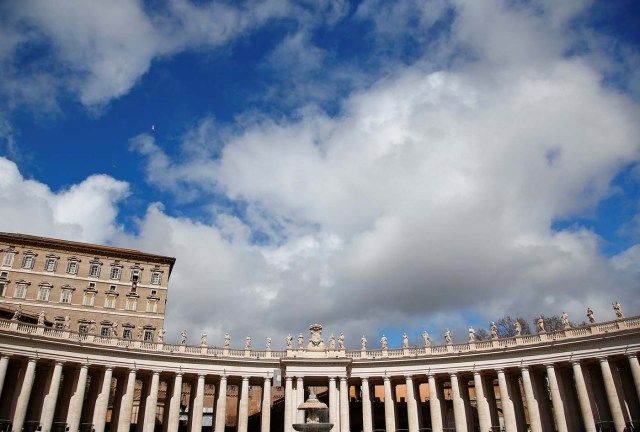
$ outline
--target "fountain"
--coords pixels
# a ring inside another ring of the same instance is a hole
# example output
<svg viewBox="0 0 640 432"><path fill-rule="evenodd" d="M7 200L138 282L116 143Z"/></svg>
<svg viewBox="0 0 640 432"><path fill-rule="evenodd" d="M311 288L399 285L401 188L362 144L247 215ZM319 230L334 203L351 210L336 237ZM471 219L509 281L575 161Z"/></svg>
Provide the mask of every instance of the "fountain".
<svg viewBox="0 0 640 432"><path fill-rule="evenodd" d="M310 432L325 432L330 431L333 427L333 423L320 422L320 411L329 409L326 404L318 400L315 394L311 393L307 400L298 406L298 409L307 411L306 419L306 423L294 424L292 425L295 431Z"/></svg>

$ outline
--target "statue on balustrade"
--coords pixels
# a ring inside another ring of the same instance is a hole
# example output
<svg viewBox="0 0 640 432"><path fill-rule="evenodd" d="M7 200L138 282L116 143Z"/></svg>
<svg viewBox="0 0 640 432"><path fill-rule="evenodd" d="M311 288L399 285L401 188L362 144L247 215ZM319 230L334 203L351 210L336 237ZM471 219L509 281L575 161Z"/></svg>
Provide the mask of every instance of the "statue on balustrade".
<svg viewBox="0 0 640 432"><path fill-rule="evenodd" d="M593 310L589 307L587 309L587 317L590 323L595 323L595 319Z"/></svg>
<svg viewBox="0 0 640 432"><path fill-rule="evenodd" d="M64 317L64 321L63 328L65 330L69 330L70 328L70 317L71 316L67 315Z"/></svg>
<svg viewBox="0 0 640 432"><path fill-rule="evenodd" d="M383 335L380 342L381 342L381 347L384 351L385 350L388 348L388 341L386 336L384 335Z"/></svg>
<svg viewBox="0 0 640 432"><path fill-rule="evenodd" d="M564 329L568 329L570 328L569 317L567 313L563 311L561 317L561 322Z"/></svg>
<svg viewBox="0 0 640 432"><path fill-rule="evenodd" d="M470 325L469 332L469 342L475 342L475 331L473 327L471 326Z"/></svg>
<svg viewBox="0 0 640 432"><path fill-rule="evenodd" d="M224 337L224 348L227 349L230 347L230 343L231 339L229 334L227 332Z"/></svg>
<svg viewBox="0 0 640 432"><path fill-rule="evenodd" d="M271 348L272 339L269 337L267 337L266 340L266 350L270 350Z"/></svg>
<svg viewBox="0 0 640 432"><path fill-rule="evenodd" d="M329 340L329 349L331 350L335 350L335 338L334 334L331 334Z"/></svg>
<svg viewBox="0 0 640 432"><path fill-rule="evenodd" d="M205 332L206 333L202 333L201 338L201 346L203 346L203 347L207 345L207 333Z"/></svg>
<svg viewBox="0 0 640 432"><path fill-rule="evenodd" d="M118 337L118 325L119 327L118 321L114 321L112 324L112 334L114 337Z"/></svg>
<svg viewBox="0 0 640 432"><path fill-rule="evenodd" d="M538 333L542 333L546 332L544 325L544 320L543 316L540 316L537 320L536 324L537 324Z"/></svg>
<svg viewBox="0 0 640 432"><path fill-rule="evenodd" d="M158 334L158 341L159 343L163 343L165 334L165 330L164 328L160 328Z"/></svg>
<svg viewBox="0 0 640 432"><path fill-rule="evenodd" d="M90 323L88 330L88 333L91 334L95 334L96 332L96 322L92 320Z"/></svg>
<svg viewBox="0 0 640 432"><path fill-rule="evenodd" d="M185 345L187 340L187 334L186 330L183 330L180 335L181 339L180 338L180 343L181 345Z"/></svg>
<svg viewBox="0 0 640 432"><path fill-rule="evenodd" d="M245 339L245 349L248 350L251 348L251 337L249 336L248 335Z"/></svg>
<svg viewBox="0 0 640 432"><path fill-rule="evenodd" d="M403 348L408 348L409 346L409 341L408 336L405 331L403 334Z"/></svg>
<svg viewBox="0 0 640 432"><path fill-rule="evenodd" d="M338 339L338 347L340 350L344 350L345 348L345 337L343 333L341 333Z"/></svg>
<svg viewBox="0 0 640 432"><path fill-rule="evenodd" d="M45 315L46 317L44 310L43 310L39 313L38 318L37 325L40 326L44 326L45 324Z"/></svg>
<svg viewBox="0 0 640 432"><path fill-rule="evenodd" d="M514 322L515 330L515 336L521 336L522 328L522 327L521 323L517 320Z"/></svg>
<svg viewBox="0 0 640 432"><path fill-rule="evenodd" d="M298 337L297 338L298 345L298 349L303 349L304 345L304 337L302 333L299 333Z"/></svg>
<svg viewBox="0 0 640 432"><path fill-rule="evenodd" d="M21 317L22 313L22 308L20 303L19 302L12 318L12 320L17 320Z"/></svg>
<svg viewBox="0 0 640 432"><path fill-rule="evenodd" d="M292 349L293 339L293 338L290 333L286 338L285 341L286 341L286 345L287 349Z"/></svg>
<svg viewBox="0 0 640 432"><path fill-rule="evenodd" d="M624 315L622 311L621 306L617 300L614 304L613 302L613 308L617 319L623 319L624 317Z"/></svg>
<svg viewBox="0 0 640 432"><path fill-rule="evenodd" d="M422 334L423 344L424 342L424 347L429 347L430 345L430 337L427 331L424 331Z"/></svg>
<svg viewBox="0 0 640 432"><path fill-rule="evenodd" d="M451 344L452 342L452 335L450 330L448 329L447 329L444 335L445 340L447 344Z"/></svg>
<svg viewBox="0 0 640 432"><path fill-rule="evenodd" d="M365 336L363 335L361 339L361 348L362 350L366 350L367 342L367 340Z"/></svg>
<svg viewBox="0 0 640 432"><path fill-rule="evenodd" d="M498 337L497 327L495 323L496 322L491 322L490 329L491 340L492 339L497 339Z"/></svg>
<svg viewBox="0 0 640 432"><path fill-rule="evenodd" d="M137 340L141 341L143 337L143 328L140 324L137 328Z"/></svg>

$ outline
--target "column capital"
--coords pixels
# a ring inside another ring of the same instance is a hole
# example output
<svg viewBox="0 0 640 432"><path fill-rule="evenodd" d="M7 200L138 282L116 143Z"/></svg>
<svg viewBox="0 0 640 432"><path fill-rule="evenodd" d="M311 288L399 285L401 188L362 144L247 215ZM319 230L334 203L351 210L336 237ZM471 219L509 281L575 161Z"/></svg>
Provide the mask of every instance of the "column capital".
<svg viewBox="0 0 640 432"><path fill-rule="evenodd" d="M384 381L390 381L390 377L385 375L383 378Z"/></svg>
<svg viewBox="0 0 640 432"><path fill-rule="evenodd" d="M181 377L183 376L183 372L176 372L175 375L175 377Z"/></svg>
<svg viewBox="0 0 640 432"><path fill-rule="evenodd" d="M548 370L549 369L554 369L554 364L552 363L543 363L544 367Z"/></svg>
<svg viewBox="0 0 640 432"><path fill-rule="evenodd" d="M580 360L572 360L571 363L572 365L576 365L580 366L581 364Z"/></svg>
<svg viewBox="0 0 640 432"><path fill-rule="evenodd" d="M1 360L2 359L7 359L7 360L12 356L9 354L4 354L4 353L0 355Z"/></svg>
<svg viewBox="0 0 640 432"><path fill-rule="evenodd" d="M265 376L264 378L265 384L268 380L269 382L272 378L268 376Z"/></svg>
<svg viewBox="0 0 640 432"><path fill-rule="evenodd" d="M413 375L412 375L408 374L410 375L405 375L405 380L413 380Z"/></svg>
<svg viewBox="0 0 640 432"><path fill-rule="evenodd" d="M452 377L456 377L457 379L458 374L457 376L457 372L449 372L449 376Z"/></svg>
<svg viewBox="0 0 640 432"><path fill-rule="evenodd" d="M627 353L626 355L628 359L637 358L637 354L634 352L630 352L632 353Z"/></svg>
<svg viewBox="0 0 640 432"><path fill-rule="evenodd" d="M597 358L600 363L606 363L604 362L608 363L608 358L606 357L599 357Z"/></svg>
<svg viewBox="0 0 640 432"><path fill-rule="evenodd" d="M252 377L244 375L240 378L242 378L242 381L250 381L248 380Z"/></svg>
<svg viewBox="0 0 640 432"><path fill-rule="evenodd" d="M154 375L160 375L161 372L157 370L153 370L152 373Z"/></svg>
<svg viewBox="0 0 640 432"><path fill-rule="evenodd" d="M336 377L334 376L329 376L328 379L329 377L329 381L335 381L336 379Z"/></svg>
<svg viewBox="0 0 640 432"><path fill-rule="evenodd" d="M205 373L198 373L198 379L202 378L206 379L207 374Z"/></svg>
<svg viewBox="0 0 640 432"><path fill-rule="evenodd" d="M35 362L33 363L37 362L37 358L33 357L29 357L28 360L28 362Z"/></svg>
<svg viewBox="0 0 640 432"><path fill-rule="evenodd" d="M360 379L364 382L368 382L369 381L369 377L363 377Z"/></svg>

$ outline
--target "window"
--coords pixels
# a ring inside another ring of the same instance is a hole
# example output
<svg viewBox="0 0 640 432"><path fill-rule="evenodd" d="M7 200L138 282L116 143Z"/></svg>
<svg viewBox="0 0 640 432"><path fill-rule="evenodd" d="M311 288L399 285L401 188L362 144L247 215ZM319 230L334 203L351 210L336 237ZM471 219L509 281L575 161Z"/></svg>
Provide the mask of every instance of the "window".
<svg viewBox="0 0 640 432"><path fill-rule="evenodd" d="M22 264L22 268L27 269L32 269L35 261L35 257L32 255L26 255L23 257Z"/></svg>
<svg viewBox="0 0 640 432"><path fill-rule="evenodd" d="M54 318L54 328L57 330L63 330L64 328L64 321L65 321L64 317L58 316Z"/></svg>
<svg viewBox="0 0 640 432"><path fill-rule="evenodd" d="M122 337L125 339L132 339L132 327L124 327Z"/></svg>
<svg viewBox="0 0 640 432"><path fill-rule="evenodd" d="M0 297L5 297L5 295L7 283L3 281L0 281Z"/></svg>
<svg viewBox="0 0 640 432"><path fill-rule="evenodd" d="M98 264L91 264L90 266L89 273L89 277L94 277L96 278L100 276L100 265Z"/></svg>
<svg viewBox="0 0 640 432"><path fill-rule="evenodd" d="M73 288L69 287L68 288L64 287L63 287L60 299L60 303L71 303L71 299L73 294Z"/></svg>
<svg viewBox="0 0 640 432"><path fill-rule="evenodd" d="M24 298L26 297L26 293L29 283L24 281L18 281L16 285L14 296L16 298Z"/></svg>
<svg viewBox="0 0 640 432"><path fill-rule="evenodd" d="M79 267L79 263L80 261L79 259L75 257L71 257L68 262L66 272L69 274L73 275L77 275Z"/></svg>
<svg viewBox="0 0 640 432"><path fill-rule="evenodd" d="M101 327L101 331L100 335L106 337L111 336L112 329L112 325L104 325L104 323Z"/></svg>
<svg viewBox="0 0 640 432"><path fill-rule="evenodd" d="M147 307L146 312L156 313L157 311L157 300L155 299L148 299L147 303Z"/></svg>
<svg viewBox="0 0 640 432"><path fill-rule="evenodd" d="M92 306L94 305L95 297L95 292L87 291L85 291L83 299L83 305L86 306Z"/></svg>
<svg viewBox="0 0 640 432"><path fill-rule="evenodd" d="M104 307L107 308L114 309L116 306L116 300L117 296L112 294L108 294L105 299L105 302Z"/></svg>
<svg viewBox="0 0 640 432"><path fill-rule="evenodd" d="M41 285L39 288L38 294L37 296L37 300L42 301L48 301L50 293L51 287L50 285Z"/></svg>
<svg viewBox="0 0 640 432"><path fill-rule="evenodd" d="M135 265L131 267L131 273L130 280L133 282L138 282L141 280L142 272L143 269L137 264L135 264Z"/></svg>
<svg viewBox="0 0 640 432"><path fill-rule="evenodd" d="M128 299L127 297L125 308L129 311L133 311L137 310L137 299L133 297L129 297Z"/></svg>
<svg viewBox="0 0 640 432"><path fill-rule="evenodd" d="M55 271L57 267L57 263L60 257L52 254L48 254L46 259L44 269L44 271L50 272L54 272Z"/></svg>
<svg viewBox="0 0 640 432"><path fill-rule="evenodd" d="M111 269L110 275L110 279L115 280L120 280L122 272L122 268L119 266L114 265Z"/></svg>
<svg viewBox="0 0 640 432"><path fill-rule="evenodd" d="M145 329L144 332L144 341L147 342L153 342L154 337L154 333L152 329Z"/></svg>
<svg viewBox="0 0 640 432"><path fill-rule="evenodd" d="M80 322L78 328L78 332L81 333L85 334L88 333L89 325L89 323L87 322Z"/></svg>
<svg viewBox="0 0 640 432"><path fill-rule="evenodd" d="M2 266L9 267L11 267L13 263L15 256L17 252L15 249L9 248L11 249L5 249L3 259Z"/></svg>
<svg viewBox="0 0 640 432"><path fill-rule="evenodd" d="M161 273L157 272L153 272L151 276L151 284L156 285L160 285L161 283Z"/></svg>

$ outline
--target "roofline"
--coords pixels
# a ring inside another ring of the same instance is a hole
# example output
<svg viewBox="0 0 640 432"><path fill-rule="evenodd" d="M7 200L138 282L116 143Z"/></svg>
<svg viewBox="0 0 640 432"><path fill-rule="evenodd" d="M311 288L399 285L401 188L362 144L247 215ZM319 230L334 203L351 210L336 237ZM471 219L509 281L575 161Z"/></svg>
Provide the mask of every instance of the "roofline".
<svg viewBox="0 0 640 432"><path fill-rule="evenodd" d="M6 243L20 245L25 245L47 249L56 249L88 254L108 255L112 257L132 260L151 261L169 265L169 277L176 261L176 257L170 257L148 253L137 250L101 245L64 240L24 234L0 232L0 241Z"/></svg>

